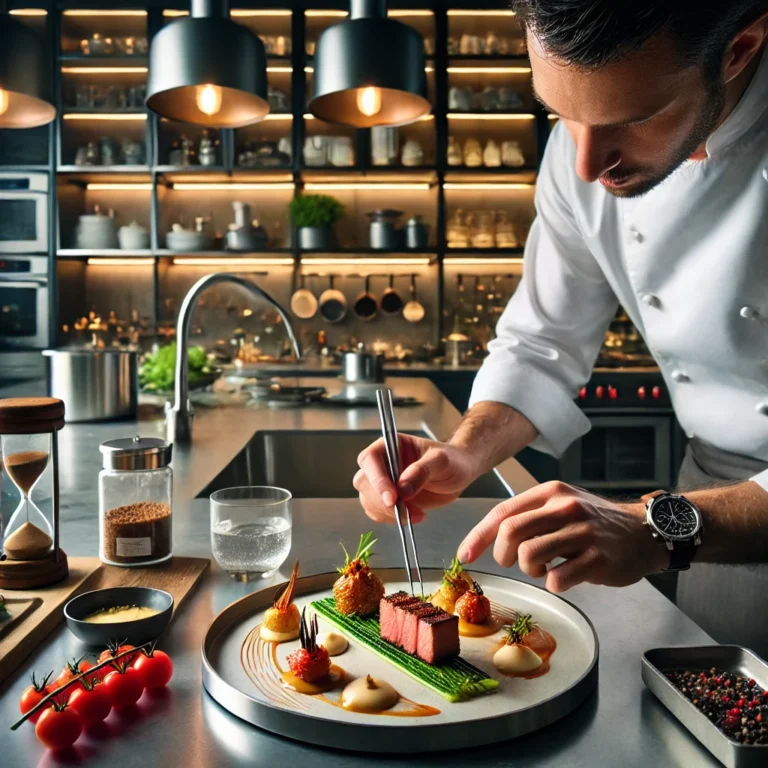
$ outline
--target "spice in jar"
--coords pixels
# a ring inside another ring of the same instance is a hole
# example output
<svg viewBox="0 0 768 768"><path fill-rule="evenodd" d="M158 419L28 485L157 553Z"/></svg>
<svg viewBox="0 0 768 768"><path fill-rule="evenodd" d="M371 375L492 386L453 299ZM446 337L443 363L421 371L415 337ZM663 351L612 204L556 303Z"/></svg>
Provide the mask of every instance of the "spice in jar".
<svg viewBox="0 0 768 768"><path fill-rule="evenodd" d="M150 562L166 558L171 552L171 509L168 504L156 502L139 502L107 510L104 517L104 554L107 560L120 564Z"/></svg>

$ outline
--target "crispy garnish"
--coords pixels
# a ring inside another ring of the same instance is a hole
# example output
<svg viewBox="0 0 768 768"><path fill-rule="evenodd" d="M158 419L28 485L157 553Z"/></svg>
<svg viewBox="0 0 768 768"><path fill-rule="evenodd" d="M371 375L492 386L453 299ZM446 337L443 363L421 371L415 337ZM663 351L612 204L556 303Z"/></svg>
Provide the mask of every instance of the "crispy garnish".
<svg viewBox="0 0 768 768"><path fill-rule="evenodd" d="M273 607L281 611L287 610L293 600L296 582L299 570L299 559L295 564L289 581L285 587L281 587L277 592L273 603Z"/></svg>

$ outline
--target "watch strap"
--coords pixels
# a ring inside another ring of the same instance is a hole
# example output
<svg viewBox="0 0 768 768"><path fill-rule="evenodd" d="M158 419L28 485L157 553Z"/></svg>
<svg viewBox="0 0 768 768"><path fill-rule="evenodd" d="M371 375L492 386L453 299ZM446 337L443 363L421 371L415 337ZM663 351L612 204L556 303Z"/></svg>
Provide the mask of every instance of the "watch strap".
<svg viewBox="0 0 768 768"><path fill-rule="evenodd" d="M654 491L641 496L641 501L646 504L653 499L659 496L664 495L668 495L669 493L668 491L660 490Z"/></svg>
<svg viewBox="0 0 768 768"><path fill-rule="evenodd" d="M687 541L675 541L669 549L669 566L663 570L666 572L673 572L686 570L690 569L691 562L698 548L694 540Z"/></svg>

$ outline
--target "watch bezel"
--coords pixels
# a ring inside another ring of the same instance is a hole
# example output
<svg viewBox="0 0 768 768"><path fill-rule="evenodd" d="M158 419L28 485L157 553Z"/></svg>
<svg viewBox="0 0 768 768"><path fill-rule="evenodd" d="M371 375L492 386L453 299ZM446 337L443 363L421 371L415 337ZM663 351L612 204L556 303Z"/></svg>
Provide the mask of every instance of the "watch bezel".
<svg viewBox="0 0 768 768"><path fill-rule="evenodd" d="M701 532L702 528L702 517L700 512L696 505L684 496L672 494L662 494L649 500L646 510L646 519L648 524L657 535L666 540L685 542L695 540ZM697 522L696 527L692 532L684 535L676 535L665 532L657 525L653 517L653 511L655 506L659 503L668 500L679 500L685 503L694 514Z"/></svg>

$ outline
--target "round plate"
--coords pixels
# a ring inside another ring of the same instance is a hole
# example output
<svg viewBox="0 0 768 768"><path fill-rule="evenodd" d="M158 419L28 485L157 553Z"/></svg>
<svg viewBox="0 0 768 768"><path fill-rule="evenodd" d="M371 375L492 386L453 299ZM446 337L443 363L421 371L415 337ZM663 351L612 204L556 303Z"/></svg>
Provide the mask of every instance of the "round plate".
<svg viewBox="0 0 768 768"><path fill-rule="evenodd" d="M450 703L352 640L348 651L332 660L354 678L369 674L389 681L404 698L441 710L432 717L397 717L349 712L317 698L298 694L281 686L279 676L270 656L271 646L252 633L273 601L276 587L265 588L231 604L214 619L205 636L202 651L202 675L204 687L219 704L248 722L284 736L322 746L371 752L418 752L457 749L503 741L546 726L577 708L597 683L598 640L591 622L572 604L540 588L513 579L471 571L491 601L514 611L532 614L533 620L554 636L558 646L550 659L551 671L534 679L508 678L497 672L491 660L503 634L482 638L461 638L462 657L501 682L497 692L464 702ZM332 585L339 573L328 573L298 579L294 598L299 610L314 600L332 595ZM389 593L409 588L402 569L375 569ZM443 569L422 569L426 591L433 591L442 579ZM285 656L300 644L295 641L278 645L277 660L286 669ZM321 633L332 628L319 616Z"/></svg>

